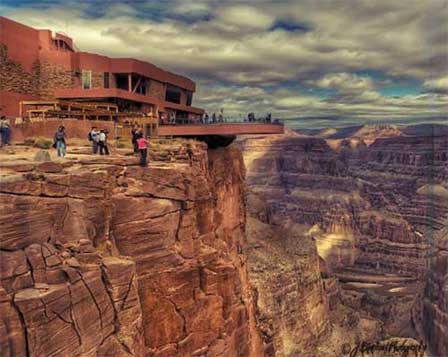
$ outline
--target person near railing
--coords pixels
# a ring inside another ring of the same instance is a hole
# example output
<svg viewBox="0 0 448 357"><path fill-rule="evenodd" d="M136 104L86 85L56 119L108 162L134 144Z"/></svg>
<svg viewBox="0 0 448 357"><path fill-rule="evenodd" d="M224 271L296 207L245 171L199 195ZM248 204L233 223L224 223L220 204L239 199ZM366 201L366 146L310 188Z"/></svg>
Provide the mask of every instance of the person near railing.
<svg viewBox="0 0 448 357"><path fill-rule="evenodd" d="M169 115L169 120L170 124L176 124L176 118L174 114L170 112Z"/></svg>

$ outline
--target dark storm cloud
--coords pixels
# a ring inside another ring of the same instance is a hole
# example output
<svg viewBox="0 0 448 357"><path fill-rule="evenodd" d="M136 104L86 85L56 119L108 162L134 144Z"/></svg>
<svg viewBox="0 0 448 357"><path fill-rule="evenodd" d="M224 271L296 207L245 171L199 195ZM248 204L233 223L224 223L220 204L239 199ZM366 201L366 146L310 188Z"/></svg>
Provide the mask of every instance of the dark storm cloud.
<svg viewBox="0 0 448 357"><path fill-rule="evenodd" d="M53 2L43 1L2 3L0 10L8 16L32 26L65 31L74 37L79 49L115 56L139 58L192 77L198 81L197 105L203 105L213 111L224 107L227 114L235 116L252 111L261 113L270 112L286 118L331 118L341 120L380 120L411 117L421 120L443 116L447 111L447 28L448 8L446 0L408 0L404 2L378 1L206 1L185 0L181 1L161 1ZM402 89L393 96L382 95L384 88L398 86L399 82ZM414 95L403 95L407 87Z"/></svg>

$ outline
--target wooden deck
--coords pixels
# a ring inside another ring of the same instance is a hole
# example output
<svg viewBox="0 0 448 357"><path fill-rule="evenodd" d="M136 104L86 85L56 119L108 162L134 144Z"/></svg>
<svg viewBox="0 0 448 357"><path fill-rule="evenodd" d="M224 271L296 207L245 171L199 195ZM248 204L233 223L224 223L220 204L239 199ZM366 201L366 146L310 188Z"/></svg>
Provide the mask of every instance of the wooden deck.
<svg viewBox="0 0 448 357"><path fill-rule="evenodd" d="M282 134L284 132L284 128L283 124L255 123L217 123L213 124L204 124L184 125L180 124L172 125L160 125L158 128L158 136L197 136L220 135L226 136L231 135L278 134Z"/></svg>

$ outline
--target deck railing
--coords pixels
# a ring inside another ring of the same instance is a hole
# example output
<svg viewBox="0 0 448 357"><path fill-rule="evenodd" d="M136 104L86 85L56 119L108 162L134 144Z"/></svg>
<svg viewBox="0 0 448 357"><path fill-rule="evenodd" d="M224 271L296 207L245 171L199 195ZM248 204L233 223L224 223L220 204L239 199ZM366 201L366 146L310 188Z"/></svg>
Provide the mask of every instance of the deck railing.
<svg viewBox="0 0 448 357"><path fill-rule="evenodd" d="M171 120L163 122L164 121L160 121L159 125L164 125L162 126L169 125L211 125L234 124L248 124L246 125L255 124L265 124L280 125L284 125L284 121L280 119L274 119L270 121L264 120L266 119L261 119L250 121L245 120L241 119L225 119L222 121L217 120L213 122L212 120L205 121L204 119L200 120L194 120L186 118L176 118Z"/></svg>

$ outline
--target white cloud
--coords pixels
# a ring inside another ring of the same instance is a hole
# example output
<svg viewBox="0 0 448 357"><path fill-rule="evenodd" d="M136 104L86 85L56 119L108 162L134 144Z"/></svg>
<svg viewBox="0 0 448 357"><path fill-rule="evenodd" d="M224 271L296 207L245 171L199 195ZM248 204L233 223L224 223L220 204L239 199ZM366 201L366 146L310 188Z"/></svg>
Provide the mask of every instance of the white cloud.
<svg viewBox="0 0 448 357"><path fill-rule="evenodd" d="M18 8L0 7L1 12L14 19L34 27L64 31L73 37L78 49L118 57L135 57L192 77L199 81L195 104L215 110L225 104L227 112L237 115L251 111L272 112L284 117L322 116L382 119L404 116L422 118L446 115L448 100L446 95L447 83L447 59L446 50L448 7L446 1L422 0L409 0L405 4L388 0L329 2L307 0L271 2L239 1L186 1L150 2L138 9L129 5L115 5L98 17L85 16L90 7L85 3L71 3L46 9L22 6ZM392 83L398 79L411 78L415 83L422 82L427 94L397 98L385 97L379 93L375 79L353 73L367 70L382 73L389 78L382 81ZM303 94L292 88L294 84L303 91L303 86L335 90L336 94L329 98ZM302 25L309 31L269 30L278 19ZM212 19L198 19L190 22L172 17L164 18L165 14L194 16L208 14ZM145 11L154 11L154 5L163 15L143 17ZM284 83L288 81L288 88L278 90Z"/></svg>
<svg viewBox="0 0 448 357"><path fill-rule="evenodd" d="M255 7L244 5L237 5L233 6L225 6L220 8L216 11L217 19L215 20L225 25L233 27L234 26L238 29L243 29L245 28L262 30L267 29L272 25L275 19L273 16Z"/></svg>
<svg viewBox="0 0 448 357"><path fill-rule="evenodd" d="M337 89L343 92L357 92L361 91L372 90L374 86L371 78L367 77L363 77L348 73L331 73L318 80L309 82L319 88L333 89Z"/></svg>
<svg viewBox="0 0 448 357"><path fill-rule="evenodd" d="M192 15L199 15L208 13L210 10L210 5L205 2L199 2L201 1L193 2L188 2L184 1L179 3L175 5L173 9L176 13Z"/></svg>
<svg viewBox="0 0 448 357"><path fill-rule="evenodd" d="M446 76L433 79L429 79L424 81L423 87L429 91L434 92L448 93L448 75Z"/></svg>

